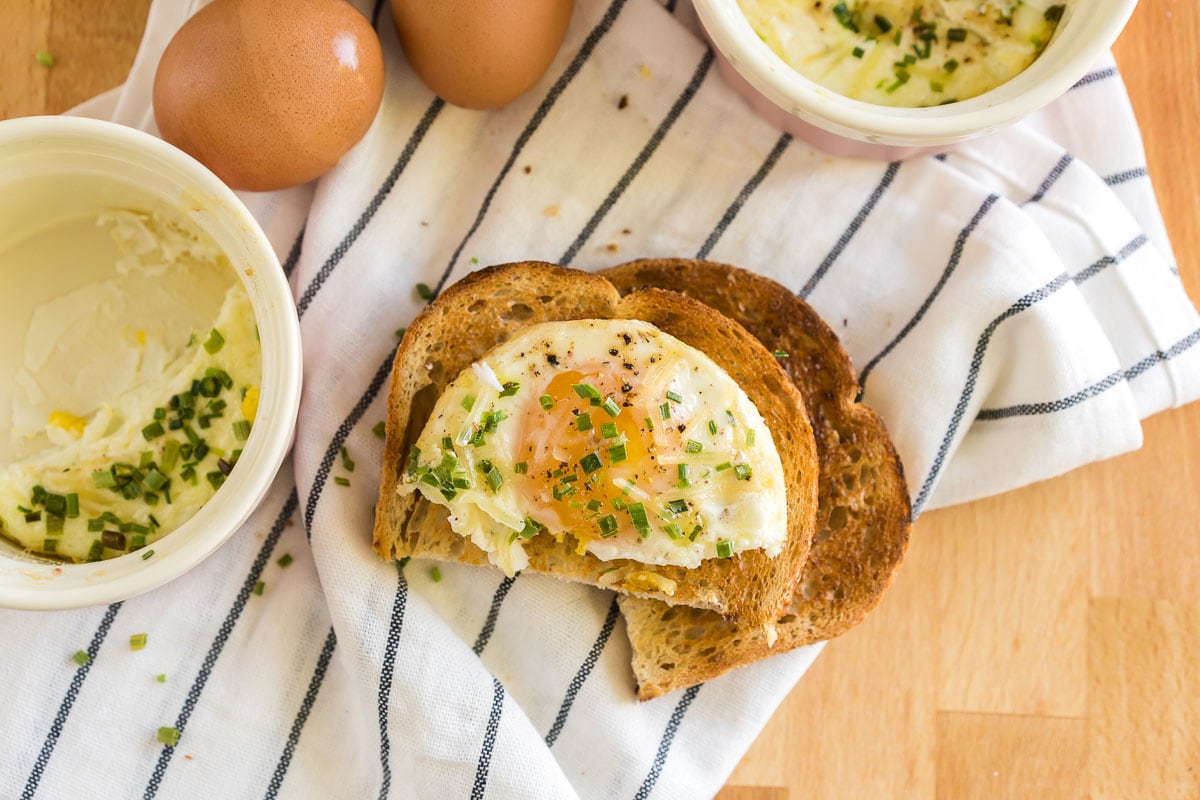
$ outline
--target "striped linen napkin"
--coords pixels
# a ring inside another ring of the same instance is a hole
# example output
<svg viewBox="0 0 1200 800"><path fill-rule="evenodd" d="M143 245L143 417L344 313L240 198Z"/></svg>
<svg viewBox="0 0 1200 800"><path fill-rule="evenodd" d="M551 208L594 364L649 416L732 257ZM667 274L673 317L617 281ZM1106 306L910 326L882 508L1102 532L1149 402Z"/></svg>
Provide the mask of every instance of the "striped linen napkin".
<svg viewBox="0 0 1200 800"><path fill-rule="evenodd" d="M867 401L881 412L897 440L917 512L1011 489L1140 446L1140 418L1200 395L1200 320L1180 284L1146 170L1139 134L1117 70L1107 61L1048 109L1022 124L947 155L894 164L831 159L761 123L722 82L688 8L645 0L579 0L565 44L543 81L524 97L496 113L469 112L441 103L416 82L398 48L387 9L363 5L382 38L389 76L383 108L365 140L315 186L245 198L275 244L294 290L304 336L306 380L294 455L247 526L204 565L162 589L120 604L67 613L1 613L0 795L7 797L338 798L391 797L697 798L714 794L819 649L806 647L646 704L634 701L628 642L611 593L544 578L452 565L382 563L370 548L388 374L396 335L422 307L415 283L441 288L482 264L539 258L592 270L639 256L705 256L760 270L796 290L825 316L855 359ZM158 1L129 82L81 111L153 130L149 91L158 54L197 3ZM156 742L160 725L179 729L177 746ZM145 632L148 645L133 652L128 637ZM81 648L92 658L81 667L70 659Z"/></svg>

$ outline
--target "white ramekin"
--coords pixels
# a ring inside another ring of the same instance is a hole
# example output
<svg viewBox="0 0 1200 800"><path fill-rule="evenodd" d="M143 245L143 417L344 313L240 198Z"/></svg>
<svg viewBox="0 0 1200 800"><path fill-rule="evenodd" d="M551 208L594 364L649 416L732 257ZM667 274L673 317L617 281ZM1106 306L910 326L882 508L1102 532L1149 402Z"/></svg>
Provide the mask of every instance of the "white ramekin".
<svg viewBox="0 0 1200 800"><path fill-rule="evenodd" d="M948 105L926 108L893 108L850 99L822 87L791 68L758 37L739 8L737 0L694 0L695 9L717 54L717 64L724 77L767 121L816 147L836 155L891 160L945 151L960 143L1009 125L1054 100L1081 79L1113 44L1134 9L1137 0L1067 0L1067 9L1050 44L1030 67L1007 83L976 97Z"/></svg>
<svg viewBox="0 0 1200 800"><path fill-rule="evenodd" d="M216 176L184 152L144 132L112 123L72 117L31 117L0 121L0 200L6 192L18 192L25 198L35 186L36 202L61 214L97 211L119 204L135 207L166 203L176 208L221 246L248 291L258 326L262 352L262 388L255 424L235 469L213 498L182 526L152 545L153 556L145 559L143 550L100 562L80 564L52 563L36 559L0 541L0 607L27 609L63 609L115 602L159 587L200 563L240 528L266 492L291 446L300 397L302 364L299 325L291 293L271 245L245 206ZM0 218L0 239L13 235ZM27 277L31 280L54 280L52 273Z"/></svg>

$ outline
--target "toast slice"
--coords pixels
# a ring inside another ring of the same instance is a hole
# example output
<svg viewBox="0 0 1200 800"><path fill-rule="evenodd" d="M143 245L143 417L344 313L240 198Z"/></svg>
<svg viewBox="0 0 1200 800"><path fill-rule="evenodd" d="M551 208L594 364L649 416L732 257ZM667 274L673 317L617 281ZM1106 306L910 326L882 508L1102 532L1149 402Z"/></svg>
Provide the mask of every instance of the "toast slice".
<svg viewBox="0 0 1200 800"><path fill-rule="evenodd" d="M794 596L774 628L730 622L710 612L628 597L618 599L631 643L639 698L646 699L701 682L764 657L839 635L858 623L878 603L898 569L907 546L911 524L910 501L902 467L882 421L870 408L855 402L857 384L851 361L833 332L808 305L775 281L735 267L687 258L631 262L600 273L626 294L655 286L673 286L740 323L769 349L790 353L782 363L805 400L816 438L820 469L816 536Z"/></svg>
<svg viewBox="0 0 1200 800"><path fill-rule="evenodd" d="M400 345L393 364L380 495L376 511L373 547L385 559L415 556L486 565L486 553L450 528L446 508L412 493L401 496L396 491L411 443L417 439L438 397L454 376L526 326L547 321L596 318L644 320L707 354L742 387L768 424L782 462L787 486L788 538L781 553L773 559L760 550L743 551L725 559L709 559L697 568L645 564L625 559L603 561L588 553L579 554L572 536L537 535L525 544L530 570L671 604L701 607L754 626L776 619L790 601L815 531L817 452L803 399L776 358L740 325L699 302L678 293L657 289L621 294L603 277L537 261L486 267L450 287L414 320Z"/></svg>

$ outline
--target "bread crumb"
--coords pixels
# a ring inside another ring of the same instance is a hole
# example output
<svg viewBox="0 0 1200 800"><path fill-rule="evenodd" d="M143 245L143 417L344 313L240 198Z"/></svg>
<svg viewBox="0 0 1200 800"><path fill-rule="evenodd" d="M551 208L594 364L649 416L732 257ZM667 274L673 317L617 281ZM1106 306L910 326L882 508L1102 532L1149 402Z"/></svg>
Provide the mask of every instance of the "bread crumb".
<svg viewBox="0 0 1200 800"><path fill-rule="evenodd" d="M631 235L632 233L631 229L629 228L625 228L620 232L624 235Z"/></svg>
<svg viewBox="0 0 1200 800"><path fill-rule="evenodd" d="M622 110L629 106L629 99L628 94L623 94L619 99L617 105L617 109Z"/></svg>
<svg viewBox="0 0 1200 800"><path fill-rule="evenodd" d="M768 648L772 648L778 639L778 632L775 624L769 622L763 625L763 628L767 641Z"/></svg>
<svg viewBox="0 0 1200 800"><path fill-rule="evenodd" d="M644 64L638 66L638 71L639 75L644 79L651 79L651 72L649 68Z"/></svg>
<svg viewBox="0 0 1200 800"><path fill-rule="evenodd" d="M604 248L605 251L609 253L614 253L618 252L619 248L616 243L608 243Z"/></svg>
<svg viewBox="0 0 1200 800"><path fill-rule="evenodd" d="M533 170L532 166L530 165L525 165L522 171L526 174L530 174Z"/></svg>
<svg viewBox="0 0 1200 800"><path fill-rule="evenodd" d="M557 204L553 204L545 207L542 211L543 215L550 217L555 217L559 214L560 208Z"/></svg>

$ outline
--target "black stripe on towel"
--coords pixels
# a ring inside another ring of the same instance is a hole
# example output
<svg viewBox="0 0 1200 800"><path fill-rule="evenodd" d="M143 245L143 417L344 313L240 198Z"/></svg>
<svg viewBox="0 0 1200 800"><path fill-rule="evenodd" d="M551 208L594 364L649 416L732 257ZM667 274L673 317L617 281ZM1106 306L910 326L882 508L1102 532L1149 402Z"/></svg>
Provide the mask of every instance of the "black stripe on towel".
<svg viewBox="0 0 1200 800"><path fill-rule="evenodd" d="M697 253L696 258L705 259L739 213L751 195L772 171L792 139L791 134L783 133L777 140L774 146L753 176L748 180Z"/></svg>
<svg viewBox="0 0 1200 800"><path fill-rule="evenodd" d="M1071 277L1076 284L1081 284L1107 268L1119 264L1149 242L1145 234L1140 234L1120 249L1115 256L1106 255Z"/></svg>
<svg viewBox="0 0 1200 800"><path fill-rule="evenodd" d="M1041 415L1063 411L1105 392L1124 381L1132 380L1158 364L1167 362L1200 343L1200 330L1196 330L1177 342L1165 351L1160 349L1141 359L1127 369L1116 371L1103 379L1067 397L1052 401L1013 405L1005 407L981 410L975 419L978 421L992 421L1017 417Z"/></svg>
<svg viewBox="0 0 1200 800"><path fill-rule="evenodd" d="M181 734L185 733L187 724L199 701L218 659L251 595L289 519L296 511L298 504L297 494L294 488L289 495L259 551L236 597L202 663L200 670L187 695L183 706L176 719L174 726ZM164 745L143 795L145 800L155 797L177 745Z"/></svg>
<svg viewBox="0 0 1200 800"><path fill-rule="evenodd" d="M1028 309L1056 292L1071 282L1070 276L1063 273L1045 285L1021 298L993 320L982 332L977 342L966 381L930 471L923 482L919 493L913 504L913 520L920 514L944 465L946 457L964 416L970 400L975 390L978 376L985 355L995 330L1006 320Z"/></svg>
<svg viewBox="0 0 1200 800"><path fill-rule="evenodd" d="M316 509L331 472L334 461L355 425L359 422L386 382L389 377L395 353L393 348L379 366L369 385L350 412L337 429L319 464L311 490L306 501L304 519L306 535L311 540L312 527Z"/></svg>
<svg viewBox="0 0 1200 800"><path fill-rule="evenodd" d="M705 53L684 89L634 161L612 189L575 240L558 260L563 264L570 263L594 232L596 228L647 163L700 88L714 61L714 54L710 47Z"/></svg>
<svg viewBox="0 0 1200 800"><path fill-rule="evenodd" d="M490 766L501 717L505 692L500 681L493 677L493 700L486 727L484 739L477 765L476 775L471 794L471 800L482 800L486 790Z"/></svg>
<svg viewBox="0 0 1200 800"><path fill-rule="evenodd" d="M610 637L618 617L618 605L616 597L614 596L602 627L588 654L572 679L551 728L545 738L546 747L552 747L560 734L577 695L589 675L594 668Z"/></svg>
<svg viewBox="0 0 1200 800"><path fill-rule="evenodd" d="M320 654L306 693L292 726L285 746L267 789L264 800L275 800L291 762L302 731L306 723L321 687L337 643L335 632L331 626Z"/></svg>
<svg viewBox="0 0 1200 800"><path fill-rule="evenodd" d="M477 656L481 654L486 647L494 631L501 605L515 581L515 576L506 576L499 585L494 594L483 626L472 649Z"/></svg>
<svg viewBox="0 0 1200 800"><path fill-rule="evenodd" d="M870 360L859 375L860 394L870 374L880 361L884 358L917 326L939 295L960 262L966 243L983 218L1000 198L993 194L988 196L965 227L960 232L953 247L947 265L935 286L912 318L880 353Z"/></svg>
<svg viewBox="0 0 1200 800"><path fill-rule="evenodd" d="M1103 179L1106 184L1110 186L1114 186L1138 179L1148 177L1148 172L1147 167L1143 166L1118 172L1104 177Z"/></svg>
<svg viewBox="0 0 1200 800"><path fill-rule="evenodd" d="M21 800L30 800L35 794L46 767L54 751L74 703L107 635L116 616L122 606L122 601L109 605L86 650L89 657L88 662L76 668L29 776L21 796Z"/></svg>
<svg viewBox="0 0 1200 800"><path fill-rule="evenodd" d="M1088 73L1072 86L1069 90L1075 90L1094 83L1115 77L1119 74L1115 67L1109 67Z"/></svg>
<svg viewBox="0 0 1200 800"><path fill-rule="evenodd" d="M1036 203L1041 201L1049 190L1061 177L1072 162L1074 157L1068 153L1063 155L1047 175L1037 190L1025 203Z"/></svg>
<svg viewBox="0 0 1200 800"><path fill-rule="evenodd" d="M430 104L391 170L353 226L333 251L309 284L297 302L298 316L302 317L324 284L368 225L392 190L435 120L445 105L443 100L435 98Z"/></svg>
<svg viewBox="0 0 1200 800"><path fill-rule="evenodd" d="M806 299L816 287L865 222L893 181L900 167L900 162L889 163L880 180L868 198L813 274L798 292L800 299Z"/></svg>
<svg viewBox="0 0 1200 800"><path fill-rule="evenodd" d="M689 707L703 684L687 688L672 714L665 729L650 770L635 795L635 800L646 800L656 784L667 759L671 745Z"/></svg>
<svg viewBox="0 0 1200 800"><path fill-rule="evenodd" d="M614 0L596 26L592 29L574 58L547 93L515 143L509 157L486 194L473 222L455 250L433 290L435 296L441 292L451 275L465 246L481 225L502 182L514 165L520 154L556 102L587 61L599 42L612 27L627 0Z"/></svg>
<svg viewBox="0 0 1200 800"><path fill-rule="evenodd" d="M290 278L298 262L299 257L301 253L306 227L305 223L300 229L282 265L282 269L286 278Z"/></svg>
<svg viewBox="0 0 1200 800"><path fill-rule="evenodd" d="M380 800L385 800L389 794L391 781L390 750L390 741L388 733L388 714L394 671L396 654L405 613L408 589L408 583L399 562L396 562L397 585L381 669L378 696L378 715L380 739L381 786L379 794Z"/></svg>

